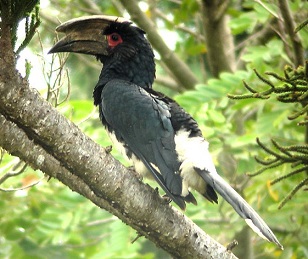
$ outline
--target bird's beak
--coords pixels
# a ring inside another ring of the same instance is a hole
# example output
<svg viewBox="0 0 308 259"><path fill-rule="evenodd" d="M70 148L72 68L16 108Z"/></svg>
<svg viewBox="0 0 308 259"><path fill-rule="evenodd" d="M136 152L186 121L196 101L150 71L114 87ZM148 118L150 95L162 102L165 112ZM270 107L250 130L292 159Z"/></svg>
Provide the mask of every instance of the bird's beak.
<svg viewBox="0 0 308 259"><path fill-rule="evenodd" d="M112 22L127 22L128 20L124 18L114 16L96 15L91 16L86 16L70 20L60 25L56 28L56 32L65 33L66 35L60 40L50 49L49 53L66 52L71 52L87 54L94 55L107 55L107 43L103 32L108 25Z"/></svg>

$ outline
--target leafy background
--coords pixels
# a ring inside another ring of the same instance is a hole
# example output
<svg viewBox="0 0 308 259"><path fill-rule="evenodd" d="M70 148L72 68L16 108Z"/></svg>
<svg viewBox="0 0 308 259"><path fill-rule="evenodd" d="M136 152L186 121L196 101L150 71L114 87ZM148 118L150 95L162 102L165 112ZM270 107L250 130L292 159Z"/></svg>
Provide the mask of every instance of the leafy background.
<svg viewBox="0 0 308 259"><path fill-rule="evenodd" d="M254 73L253 68L262 74L269 70L283 76L284 65L293 65L287 52L282 37L272 37L260 44L242 47L243 42L255 37L256 28L265 27L272 17L272 13L278 13L277 1L233 1L226 10L230 19L228 24L234 39L238 66L234 72L223 72L216 78L211 74L206 56L207 51L197 19L201 14L199 2L194 0L172 1L148 1L139 2L146 15L155 21L159 31L167 44L191 69L200 82L191 90L185 90L173 82L157 52L157 82L153 87L172 97L197 120L204 135L210 143L210 149L218 170L245 198L262 216L276 234L286 250L281 251L252 233L226 202L220 199L218 206L210 204L197 194L198 206L189 205L184 213L209 234L225 246L234 239L248 235L248 246L239 245L238 250L251 250L251 258L308 258L307 216L308 210L307 196L303 188L282 209L278 210L279 202L301 181L306 177L304 172L273 185L268 184L272 180L291 171L290 165L283 165L252 178L246 175L260 169L260 165L254 160L255 155L266 159L267 155L256 143L257 136L266 144L272 138L286 144L305 143L305 127L296 125L299 120L291 121L286 117L298 108L296 104L279 103L273 95L268 100L250 99L232 100L226 95L246 93L243 80L260 92L267 87ZM9 173L21 173L0 183L0 258L168 258L167 254L142 237L137 239L137 233L113 216L89 203L86 199L71 191L56 180L44 178L43 173L24 166L22 162L1 150L0 178ZM58 23L79 16L100 13L111 15L128 15L118 1L91 1L83 0L73 1L51 0L41 2L40 14L41 24L26 53L27 60L23 61L23 51L19 63L20 70L57 109L75 123L89 136L104 147L112 145L99 121L97 111L92 102L92 90L96 83L101 67L95 58L76 55L45 56L54 41L54 30ZM299 23L303 21L307 1L289 1L292 13ZM308 32L305 27L299 33L307 56ZM128 166L116 150L111 150L114 156ZM168 79L172 84L166 84L163 79ZM272 83L281 84L277 80L272 79ZM154 182L148 181L151 186L156 187ZM23 188L35 183L31 188Z"/></svg>

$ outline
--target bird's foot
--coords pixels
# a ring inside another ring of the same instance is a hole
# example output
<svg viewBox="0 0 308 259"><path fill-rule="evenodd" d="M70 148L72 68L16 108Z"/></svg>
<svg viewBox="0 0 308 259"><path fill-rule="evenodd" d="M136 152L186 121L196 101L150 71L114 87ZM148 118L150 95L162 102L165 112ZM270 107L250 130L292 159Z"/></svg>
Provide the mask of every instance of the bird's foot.
<svg viewBox="0 0 308 259"><path fill-rule="evenodd" d="M228 251L232 251L238 244L238 241L236 240L234 240L226 246L226 250Z"/></svg>
<svg viewBox="0 0 308 259"><path fill-rule="evenodd" d="M112 145L110 145L105 148L106 153L108 153L109 154L112 150Z"/></svg>
<svg viewBox="0 0 308 259"><path fill-rule="evenodd" d="M138 180L142 181L143 180L143 176L141 174L137 173L134 167L135 166L130 166L126 168L133 173L138 179Z"/></svg>
<svg viewBox="0 0 308 259"><path fill-rule="evenodd" d="M172 199L168 196L166 195L168 194L166 194L162 196L162 199L168 204L172 202Z"/></svg>

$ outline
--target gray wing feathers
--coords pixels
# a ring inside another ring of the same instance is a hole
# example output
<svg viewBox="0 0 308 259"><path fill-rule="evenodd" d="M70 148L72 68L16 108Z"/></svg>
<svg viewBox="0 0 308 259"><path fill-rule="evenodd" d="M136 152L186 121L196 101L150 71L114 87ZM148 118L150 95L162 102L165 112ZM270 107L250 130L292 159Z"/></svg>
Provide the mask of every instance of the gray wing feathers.
<svg viewBox="0 0 308 259"><path fill-rule="evenodd" d="M185 203L180 196L182 189L182 180L178 172L180 164L177 159L174 140L174 130L171 123L169 109L167 105L162 101L153 97L143 89L129 82L118 80L113 80L106 84L102 92L102 111L108 124L112 127L117 138L124 140L127 146L145 165L168 194L172 194L171 198L175 200L181 208L185 208Z"/></svg>

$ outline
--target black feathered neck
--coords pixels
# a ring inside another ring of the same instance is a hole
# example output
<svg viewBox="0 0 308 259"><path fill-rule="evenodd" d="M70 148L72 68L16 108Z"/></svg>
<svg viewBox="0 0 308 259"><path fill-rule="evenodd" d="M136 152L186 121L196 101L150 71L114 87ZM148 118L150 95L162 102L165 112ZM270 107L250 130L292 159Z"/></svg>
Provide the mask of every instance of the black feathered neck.
<svg viewBox="0 0 308 259"><path fill-rule="evenodd" d="M145 32L138 27L132 26L130 22L126 22L120 23L115 21L108 26L102 33L107 36L116 33L120 36L123 42L113 48L109 47L107 50L108 54L103 56L96 56L103 64L103 68L100 75L98 83L95 88L94 93L95 104L99 104L101 91L106 83L114 79L119 79L131 82L143 88L151 88L155 77L155 69L154 54L151 45L145 37Z"/></svg>

